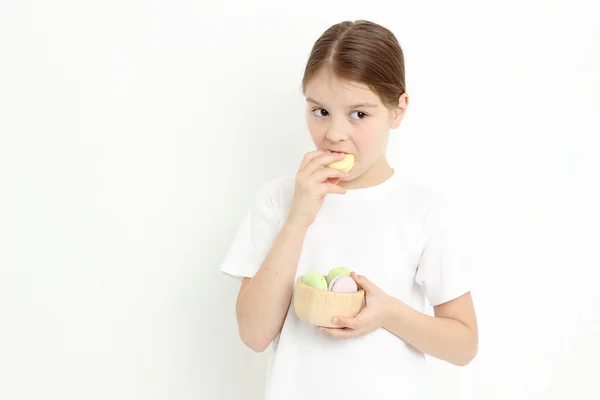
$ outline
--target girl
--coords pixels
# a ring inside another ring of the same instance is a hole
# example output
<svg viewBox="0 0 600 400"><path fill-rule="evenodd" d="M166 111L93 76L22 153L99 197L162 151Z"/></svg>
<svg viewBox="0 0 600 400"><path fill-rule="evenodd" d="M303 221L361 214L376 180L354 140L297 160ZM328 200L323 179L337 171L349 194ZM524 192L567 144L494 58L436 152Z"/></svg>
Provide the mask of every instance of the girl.
<svg viewBox="0 0 600 400"><path fill-rule="evenodd" d="M433 192L404 178L385 160L389 130L399 127L407 108L403 52L396 38L388 29L368 21L346 22L330 26L315 43L306 66L302 87L306 100L308 130L317 149L305 155L295 176L278 178L266 183L259 191L221 267L221 271L242 280L235 311L241 340L256 353L272 347L266 390L266 400L334 399L411 400L429 398L424 354L461 366L468 364L477 352L478 332L466 269L453 253L454 247L449 244L442 203ZM365 291L365 306L355 318L333 318L338 328L314 327L295 316L291 302L296 278L313 268L325 275L332 267L344 266L354 271L351 276ZM355 166L347 173L328 167L330 163L342 160L347 153L355 156ZM424 314L425 296L434 309L434 316Z"/></svg>

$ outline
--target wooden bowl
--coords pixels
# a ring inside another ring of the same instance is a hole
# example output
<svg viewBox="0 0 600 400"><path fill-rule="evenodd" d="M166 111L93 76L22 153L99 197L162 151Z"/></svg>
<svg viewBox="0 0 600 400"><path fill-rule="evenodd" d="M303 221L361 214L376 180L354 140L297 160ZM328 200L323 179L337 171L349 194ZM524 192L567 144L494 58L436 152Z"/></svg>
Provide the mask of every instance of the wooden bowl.
<svg viewBox="0 0 600 400"><path fill-rule="evenodd" d="M297 316L302 320L310 323L316 326L335 328L340 327L332 322L333 316L342 316L353 317L359 313L363 306L365 292L360 287L358 291L349 293L328 291L314 288L307 285L302 282L302 277L298 277L296 281L296 285L293 302L294 309Z"/></svg>

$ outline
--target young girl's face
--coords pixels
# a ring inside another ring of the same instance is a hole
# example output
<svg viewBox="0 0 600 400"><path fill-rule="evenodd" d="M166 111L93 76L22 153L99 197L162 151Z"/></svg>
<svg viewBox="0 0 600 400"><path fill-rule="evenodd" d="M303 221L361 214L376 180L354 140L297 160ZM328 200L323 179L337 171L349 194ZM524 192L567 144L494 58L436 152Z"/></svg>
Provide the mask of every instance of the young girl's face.
<svg viewBox="0 0 600 400"><path fill-rule="evenodd" d="M313 141L318 149L337 151L355 155L355 166L350 172L350 180L361 175L372 167L384 163L389 131L398 127L403 117L407 102L406 94L402 95L399 108L391 109L384 105L378 95L369 89L366 85L340 80L328 71L323 71L307 83L305 91L307 104L307 124Z"/></svg>

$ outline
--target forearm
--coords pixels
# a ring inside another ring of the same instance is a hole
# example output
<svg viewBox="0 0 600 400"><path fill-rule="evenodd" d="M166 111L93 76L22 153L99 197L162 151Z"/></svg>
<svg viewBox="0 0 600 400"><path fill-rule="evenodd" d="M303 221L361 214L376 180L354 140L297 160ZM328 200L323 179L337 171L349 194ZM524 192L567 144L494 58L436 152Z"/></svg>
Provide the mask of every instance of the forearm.
<svg viewBox="0 0 600 400"><path fill-rule="evenodd" d="M418 350L433 357L461 366L468 364L473 358L477 351L477 339L475 333L468 327L459 321L453 319L430 316L422 313L395 298L391 298L388 316L384 322L383 328L401 338Z"/></svg>
<svg viewBox="0 0 600 400"><path fill-rule="evenodd" d="M281 329L290 304L294 280L307 229L290 222L286 222L276 238L270 251L261 267L240 294L236 308L238 322L240 333L244 342L256 351L263 351L272 341Z"/></svg>

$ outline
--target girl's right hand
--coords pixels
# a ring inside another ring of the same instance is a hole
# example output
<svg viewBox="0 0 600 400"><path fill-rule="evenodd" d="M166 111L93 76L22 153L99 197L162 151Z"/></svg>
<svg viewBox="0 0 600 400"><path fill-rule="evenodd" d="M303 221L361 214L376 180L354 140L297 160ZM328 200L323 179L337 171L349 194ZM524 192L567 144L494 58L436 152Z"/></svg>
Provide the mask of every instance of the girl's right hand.
<svg viewBox="0 0 600 400"><path fill-rule="evenodd" d="M323 203L325 195L330 194L342 194L346 193L346 189L341 187L329 180L336 182L349 176L346 172L326 167L330 163L344 159L345 154L332 152L321 150L316 150L305 155L296 176L294 196L291 209L287 220L304 228L308 228L314 221Z"/></svg>

